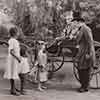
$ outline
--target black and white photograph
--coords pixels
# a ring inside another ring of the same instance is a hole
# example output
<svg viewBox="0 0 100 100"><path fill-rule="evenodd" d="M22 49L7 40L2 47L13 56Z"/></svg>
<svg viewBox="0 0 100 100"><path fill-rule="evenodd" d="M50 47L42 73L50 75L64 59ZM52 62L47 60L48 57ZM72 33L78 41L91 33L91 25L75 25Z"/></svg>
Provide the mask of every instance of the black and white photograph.
<svg viewBox="0 0 100 100"><path fill-rule="evenodd" d="M100 100L100 0L0 0L0 100Z"/></svg>

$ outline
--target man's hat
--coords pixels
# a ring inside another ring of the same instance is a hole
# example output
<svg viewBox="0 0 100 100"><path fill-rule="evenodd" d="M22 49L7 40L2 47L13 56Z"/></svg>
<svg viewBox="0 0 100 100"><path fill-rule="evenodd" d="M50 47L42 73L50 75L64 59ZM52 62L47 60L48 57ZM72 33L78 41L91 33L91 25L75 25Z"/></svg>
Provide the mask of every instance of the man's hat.
<svg viewBox="0 0 100 100"><path fill-rule="evenodd" d="M73 11L73 20L71 21L76 21L74 20L79 21L85 22L85 21L81 16L81 12L79 11Z"/></svg>
<svg viewBox="0 0 100 100"><path fill-rule="evenodd" d="M73 11L73 16L74 18L81 17L81 12L76 10L77 11Z"/></svg>

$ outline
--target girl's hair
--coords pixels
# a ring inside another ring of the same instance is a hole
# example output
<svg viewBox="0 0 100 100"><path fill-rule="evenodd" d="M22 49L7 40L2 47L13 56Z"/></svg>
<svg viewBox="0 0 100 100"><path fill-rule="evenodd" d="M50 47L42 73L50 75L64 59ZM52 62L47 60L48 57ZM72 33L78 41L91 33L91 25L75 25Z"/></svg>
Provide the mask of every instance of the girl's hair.
<svg viewBox="0 0 100 100"><path fill-rule="evenodd" d="M26 48L25 47L21 47L20 50L20 56L25 57L26 55Z"/></svg>
<svg viewBox="0 0 100 100"><path fill-rule="evenodd" d="M9 32L11 37L13 37L17 35L17 28L15 27L11 27L13 28L10 28Z"/></svg>

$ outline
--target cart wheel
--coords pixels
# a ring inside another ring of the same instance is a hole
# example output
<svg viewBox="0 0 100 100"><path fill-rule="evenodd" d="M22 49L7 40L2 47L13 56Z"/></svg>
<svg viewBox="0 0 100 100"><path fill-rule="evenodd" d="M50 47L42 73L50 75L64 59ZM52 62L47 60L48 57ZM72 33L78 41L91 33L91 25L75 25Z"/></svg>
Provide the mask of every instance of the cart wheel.
<svg viewBox="0 0 100 100"><path fill-rule="evenodd" d="M99 83L98 79L100 78L100 49L99 47L96 51L96 61L95 65L97 69L93 69L91 73L91 76L95 76L96 86L97 90L99 87Z"/></svg>
<svg viewBox="0 0 100 100"><path fill-rule="evenodd" d="M49 68L49 72L55 72L58 71L62 67L64 63L64 54L63 51L61 53L60 55L53 55L49 57L49 59L52 64L52 67ZM63 49L62 49L63 50Z"/></svg>
<svg viewBox="0 0 100 100"><path fill-rule="evenodd" d="M92 69L91 72L90 77L90 81L92 79L93 75L96 75L96 82L98 88L98 82L97 84L98 80L98 76L97 78L98 74L97 76L98 73L100 76L100 48L96 50L96 63L97 69L96 70ZM74 59L76 58L73 58L73 72L76 79L80 82L79 76L78 73L78 61L77 63Z"/></svg>
<svg viewBox="0 0 100 100"><path fill-rule="evenodd" d="M74 75L78 82L79 81L80 82L78 71L78 61L75 61L75 58L71 58L73 59L73 71ZM91 74L90 75L90 81L92 78L93 74ZM92 73L92 71L90 72Z"/></svg>
<svg viewBox="0 0 100 100"><path fill-rule="evenodd" d="M73 59L73 72L76 79L80 82L78 71L78 62Z"/></svg>
<svg viewBox="0 0 100 100"><path fill-rule="evenodd" d="M99 47L96 51L96 61L95 66L98 68L95 70L93 70L91 74L94 75L99 73L100 75L100 49Z"/></svg>

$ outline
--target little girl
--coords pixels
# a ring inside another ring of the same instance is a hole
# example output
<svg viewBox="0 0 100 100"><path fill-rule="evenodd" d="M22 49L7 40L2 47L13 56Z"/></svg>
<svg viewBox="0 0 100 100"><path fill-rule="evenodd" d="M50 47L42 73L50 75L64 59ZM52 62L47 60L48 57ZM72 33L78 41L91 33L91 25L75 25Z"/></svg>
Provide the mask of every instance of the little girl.
<svg viewBox="0 0 100 100"><path fill-rule="evenodd" d="M20 91L19 91L23 96L25 94L23 88L24 90L24 84L25 74L29 72L29 70L30 70L27 56L26 52L26 48L22 47L20 50L20 58L21 62L19 64L19 71L20 85Z"/></svg>
<svg viewBox="0 0 100 100"><path fill-rule="evenodd" d="M38 47L40 47L38 52L38 56L37 59L38 63L37 67L38 67L37 77L38 83L38 88L40 91L44 91L42 90L46 88L44 85L44 84L48 79L48 74L46 69L47 65L47 56L45 48L45 43L42 41L39 42L40 46Z"/></svg>
<svg viewBox="0 0 100 100"><path fill-rule="evenodd" d="M11 86L10 93L13 95L20 95L16 92L15 85L15 80L18 79L19 79L18 73L18 69L20 61L20 50L19 41L17 40L18 34L17 33L17 29L15 28L11 28L9 32L10 34L10 38L8 42L9 45L8 50L7 65L5 71L4 78L11 80L10 81Z"/></svg>

